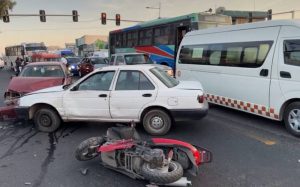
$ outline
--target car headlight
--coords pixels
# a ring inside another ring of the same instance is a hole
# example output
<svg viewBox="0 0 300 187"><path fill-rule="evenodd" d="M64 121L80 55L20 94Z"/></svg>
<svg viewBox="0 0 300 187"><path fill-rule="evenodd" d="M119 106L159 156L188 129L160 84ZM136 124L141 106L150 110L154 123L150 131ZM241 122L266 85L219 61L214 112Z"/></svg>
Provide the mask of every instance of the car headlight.
<svg viewBox="0 0 300 187"><path fill-rule="evenodd" d="M76 68L73 64L71 67L71 69L75 69Z"/></svg>

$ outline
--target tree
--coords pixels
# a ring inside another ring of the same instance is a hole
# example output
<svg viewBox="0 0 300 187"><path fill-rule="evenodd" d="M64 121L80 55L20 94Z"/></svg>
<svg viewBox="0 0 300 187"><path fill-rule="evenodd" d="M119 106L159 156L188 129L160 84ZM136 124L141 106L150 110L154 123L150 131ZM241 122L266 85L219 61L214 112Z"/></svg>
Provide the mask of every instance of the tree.
<svg viewBox="0 0 300 187"><path fill-rule="evenodd" d="M1 20L5 13L5 10L12 10L13 8L16 4L16 2L12 0L0 0L0 18Z"/></svg>

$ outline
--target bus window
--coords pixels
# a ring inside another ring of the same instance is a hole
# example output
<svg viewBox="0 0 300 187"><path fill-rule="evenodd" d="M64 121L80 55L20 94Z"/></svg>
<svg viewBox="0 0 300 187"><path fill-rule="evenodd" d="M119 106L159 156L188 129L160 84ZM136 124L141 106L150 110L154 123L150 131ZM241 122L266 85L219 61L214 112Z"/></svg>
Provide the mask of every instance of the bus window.
<svg viewBox="0 0 300 187"><path fill-rule="evenodd" d="M164 27L156 28L154 30L154 45L166 45L170 42L169 41L170 30L168 26Z"/></svg>
<svg viewBox="0 0 300 187"><path fill-rule="evenodd" d="M127 33L123 33L122 36L123 41L122 42L122 47L127 47Z"/></svg>
<svg viewBox="0 0 300 187"><path fill-rule="evenodd" d="M143 46L144 45L151 45L152 43L152 29L147 29L145 30L141 30L139 33L139 45Z"/></svg>
<svg viewBox="0 0 300 187"><path fill-rule="evenodd" d="M130 47L134 47L136 46L138 42L137 43L138 39L138 36L137 31L131 31L133 32L128 32L127 37L127 46Z"/></svg>

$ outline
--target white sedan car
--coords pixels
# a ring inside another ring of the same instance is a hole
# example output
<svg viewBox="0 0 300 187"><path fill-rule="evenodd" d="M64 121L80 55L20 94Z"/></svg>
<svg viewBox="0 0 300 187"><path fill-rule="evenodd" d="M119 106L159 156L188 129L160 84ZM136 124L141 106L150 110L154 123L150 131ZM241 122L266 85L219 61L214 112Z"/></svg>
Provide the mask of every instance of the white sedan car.
<svg viewBox="0 0 300 187"><path fill-rule="evenodd" d="M98 69L87 75L71 85L59 86L40 90L26 95L20 98L15 109L18 118L24 119L33 119L36 126L40 131L49 132L54 132L63 122L76 121L83 121L116 122L127 123L133 121L142 123L146 131L153 135L165 135L170 129L173 122L181 120L196 120L200 119L206 115L208 110L208 105L205 99L202 87L199 82L187 81L179 81L169 76L161 69L152 65L134 65L132 66L110 66Z"/></svg>

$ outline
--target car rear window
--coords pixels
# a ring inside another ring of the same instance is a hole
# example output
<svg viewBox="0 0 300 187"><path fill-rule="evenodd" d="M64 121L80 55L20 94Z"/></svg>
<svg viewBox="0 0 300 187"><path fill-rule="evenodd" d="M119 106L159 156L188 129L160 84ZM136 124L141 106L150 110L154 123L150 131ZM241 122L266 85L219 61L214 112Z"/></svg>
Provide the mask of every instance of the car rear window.
<svg viewBox="0 0 300 187"><path fill-rule="evenodd" d="M62 66L56 65L38 65L36 66L26 66L22 72L21 72L20 76L23 77L64 77L64 73L61 67Z"/></svg>
<svg viewBox="0 0 300 187"><path fill-rule="evenodd" d="M170 76L163 70L159 68L155 67L155 68L150 69L150 72L154 74L159 80L169 88L171 88L177 86L179 83L179 81L178 81L174 78Z"/></svg>

